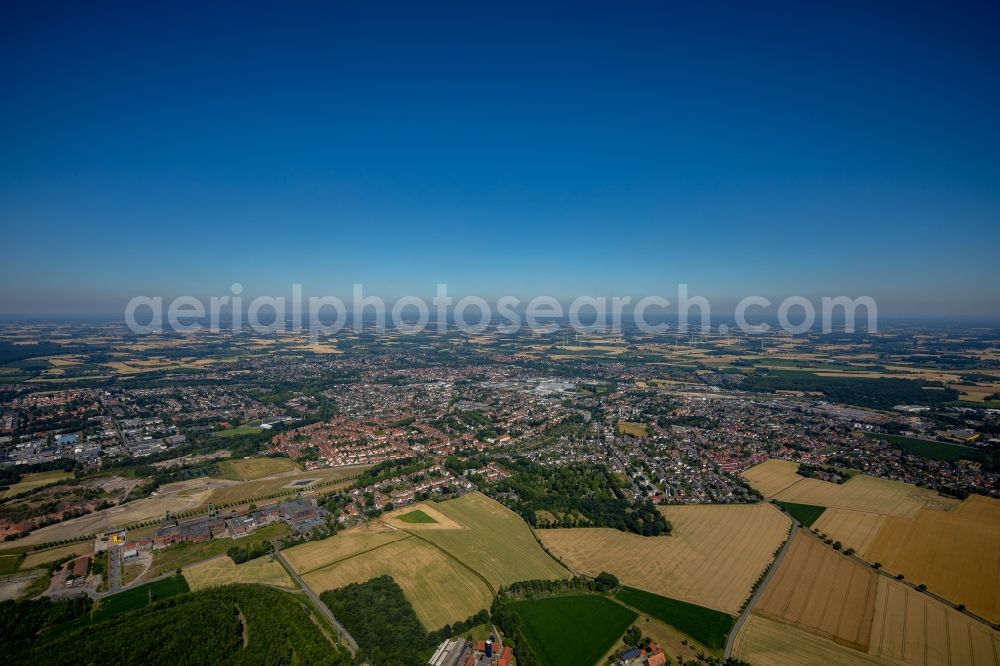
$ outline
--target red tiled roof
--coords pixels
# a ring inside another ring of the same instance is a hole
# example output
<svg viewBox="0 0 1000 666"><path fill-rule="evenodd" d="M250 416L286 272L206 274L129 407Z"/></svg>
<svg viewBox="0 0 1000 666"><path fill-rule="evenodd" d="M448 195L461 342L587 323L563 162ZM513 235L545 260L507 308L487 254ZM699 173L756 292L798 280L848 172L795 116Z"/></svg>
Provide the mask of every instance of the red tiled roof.
<svg viewBox="0 0 1000 666"><path fill-rule="evenodd" d="M71 572L74 577L84 576L87 574L89 562L89 556L84 556L74 560L72 563Z"/></svg>
<svg viewBox="0 0 1000 666"><path fill-rule="evenodd" d="M666 657L662 651L650 655L647 659L647 666L665 666L666 662Z"/></svg>

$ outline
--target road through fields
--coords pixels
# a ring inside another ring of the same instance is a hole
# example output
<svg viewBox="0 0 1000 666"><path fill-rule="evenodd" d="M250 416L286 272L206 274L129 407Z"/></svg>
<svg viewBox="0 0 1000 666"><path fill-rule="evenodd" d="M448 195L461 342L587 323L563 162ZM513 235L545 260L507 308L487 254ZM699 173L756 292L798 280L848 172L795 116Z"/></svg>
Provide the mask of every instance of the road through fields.
<svg viewBox="0 0 1000 666"><path fill-rule="evenodd" d="M724 654L724 659L730 659L736 636L744 623L750 615L751 611L781 563L798 531L799 523L793 523L789 537L775 559L763 580L751 596L749 601L732 628L727 639Z"/></svg>
<svg viewBox="0 0 1000 666"><path fill-rule="evenodd" d="M343 625L338 621L330 610L304 581L287 561L281 552L277 552L275 556L293 579L303 590L316 606L339 632L341 638L353 655L357 654L358 646L355 640Z"/></svg>

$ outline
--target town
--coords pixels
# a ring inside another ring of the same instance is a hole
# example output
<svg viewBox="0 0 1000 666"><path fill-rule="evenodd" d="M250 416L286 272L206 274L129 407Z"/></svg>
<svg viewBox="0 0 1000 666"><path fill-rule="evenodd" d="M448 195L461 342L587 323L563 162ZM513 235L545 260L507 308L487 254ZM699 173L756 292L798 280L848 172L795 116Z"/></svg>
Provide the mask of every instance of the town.
<svg viewBox="0 0 1000 666"><path fill-rule="evenodd" d="M710 506L752 510L773 498L774 489L755 480L775 463L796 465L796 476L836 487L867 476L934 493L940 507L973 496L1000 497L998 462L1000 359L980 353L974 335L951 351L977 367L927 370L909 360L919 348L903 348L875 363L867 359L882 339L862 336L851 345L765 336L757 347L723 335L657 339L633 331L623 337L553 338L547 346L532 338L425 336L359 331L308 349L297 337L200 337L146 342L171 354L129 352L129 336L117 328L83 330L66 353L19 365L39 378L0 386L0 467L5 479L0 527L19 564L0 591L56 600L91 599L94 603L180 577L197 586L209 572L225 581L248 576L312 588L332 606L338 560L308 550L341 539L349 562L372 546L386 557L410 539L476 527L465 514L446 508L490 502L529 527L549 558L575 568L573 552L546 534L612 528L656 539L677 531L678 509ZM494 623L474 632L429 637L423 663L452 666L533 663L519 628ZM715 663L710 640L636 635L607 655L610 664L667 664L667 653L689 652L695 662ZM93 362L88 340L114 340L115 361ZM910 378L871 380L871 375L889 367L910 367ZM954 340L925 333L928 346ZM656 353L665 365L633 361ZM344 627L340 639L349 647L356 638ZM50 379L73 377L72 387L52 384Z"/></svg>

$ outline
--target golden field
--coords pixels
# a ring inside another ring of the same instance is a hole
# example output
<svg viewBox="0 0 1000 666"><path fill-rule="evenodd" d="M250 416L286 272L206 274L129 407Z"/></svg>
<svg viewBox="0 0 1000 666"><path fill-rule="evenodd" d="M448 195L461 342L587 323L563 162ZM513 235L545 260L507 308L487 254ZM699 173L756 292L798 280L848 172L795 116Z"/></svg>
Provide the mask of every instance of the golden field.
<svg viewBox="0 0 1000 666"><path fill-rule="evenodd" d="M879 581L875 615L871 633L870 654L880 657L893 664L903 663L919 666L926 664L939 664L947 666L992 665L1000 663L1000 633L981 623L907 586L882 576Z"/></svg>
<svg viewBox="0 0 1000 666"><path fill-rule="evenodd" d="M859 556L866 557L869 548L887 519L886 515L870 512L830 508L825 510L811 527L843 544L845 548L854 548Z"/></svg>
<svg viewBox="0 0 1000 666"><path fill-rule="evenodd" d="M283 552L296 571L305 572L406 537L411 533L419 533L419 538L431 542L481 572L497 586L518 580L565 577L569 574L538 547L528 528L518 516L501 505L478 493L471 493L461 498L439 503L430 502L408 505L383 515L376 521L341 532L338 537L299 545ZM416 510L420 510L438 522L434 523L408 523L397 518Z"/></svg>
<svg viewBox="0 0 1000 666"><path fill-rule="evenodd" d="M361 583L381 575L390 575L402 589L424 627L430 631L465 619L481 610L490 608L493 596L485 583L457 562L432 546L414 537L403 535L403 538L347 558L304 575L303 580L317 593L355 583ZM343 535L336 535L329 540L341 539Z"/></svg>
<svg viewBox="0 0 1000 666"><path fill-rule="evenodd" d="M528 526L513 512L479 493L471 493L453 500L409 506L389 513L381 520L344 531L330 538L293 547L284 552L286 559L316 592L367 580L380 575L391 575L403 590L424 626L431 630L461 620L491 605L494 591L502 585L521 580L565 578L570 574L543 551L534 539ZM418 508L440 522L416 524L399 521L397 517Z"/></svg>
<svg viewBox="0 0 1000 666"><path fill-rule="evenodd" d="M283 556L299 574L305 574L337 562L408 537L405 533L379 528L373 524L365 526L348 529L332 537L318 541L308 542L282 551Z"/></svg>
<svg viewBox="0 0 1000 666"><path fill-rule="evenodd" d="M195 591L209 587L225 585L234 583L263 584L294 591L296 586L284 568L269 554L237 565L227 556L222 556L183 568L183 574L191 589Z"/></svg>
<svg viewBox="0 0 1000 666"><path fill-rule="evenodd" d="M1000 632L907 585L840 554L805 530L801 530L734 642L734 655L755 664L889 664L962 666L1000 664Z"/></svg>
<svg viewBox="0 0 1000 666"><path fill-rule="evenodd" d="M924 510L912 519L889 517L867 550L867 559L880 562L890 573L902 573L914 583L923 583L932 591L956 603L963 603L972 611L992 622L1000 622L1000 501L973 494L954 511L944 512Z"/></svg>
<svg viewBox="0 0 1000 666"><path fill-rule="evenodd" d="M837 552L804 530L800 530L773 577L754 606L754 612L770 619L782 622L856 649L866 650L868 646L877 590L877 574L871 569Z"/></svg>
<svg viewBox="0 0 1000 666"><path fill-rule="evenodd" d="M787 624L766 618L752 612L733 643L733 656L755 665L782 666L815 666L819 664L826 666L884 666L887 662Z"/></svg>
<svg viewBox="0 0 1000 666"><path fill-rule="evenodd" d="M914 516L923 508L946 510L958 505L958 500L944 497L932 491L901 482L862 475L855 476L843 484L837 484L800 476L796 472L799 464L782 460L768 460L744 472L743 476L767 497L782 501L908 517Z"/></svg>
<svg viewBox="0 0 1000 666"><path fill-rule="evenodd" d="M748 470L744 475L754 486L776 499L829 507L813 525L814 529L850 548L870 562L878 562L889 573L901 573L913 582L925 584L933 592L955 603L963 603L972 611L992 622L1000 622L1000 501L975 495L961 502L903 483L859 475L841 485L798 477L795 463L771 460Z"/></svg>
<svg viewBox="0 0 1000 666"><path fill-rule="evenodd" d="M644 537L607 528L546 529L537 531L546 547L576 571L593 576L604 570L615 574L623 584L735 615L749 596L754 583L770 562L775 551L784 541L791 523L787 517L770 504L749 505L706 505L661 507L662 512L674 525L672 536Z"/></svg>

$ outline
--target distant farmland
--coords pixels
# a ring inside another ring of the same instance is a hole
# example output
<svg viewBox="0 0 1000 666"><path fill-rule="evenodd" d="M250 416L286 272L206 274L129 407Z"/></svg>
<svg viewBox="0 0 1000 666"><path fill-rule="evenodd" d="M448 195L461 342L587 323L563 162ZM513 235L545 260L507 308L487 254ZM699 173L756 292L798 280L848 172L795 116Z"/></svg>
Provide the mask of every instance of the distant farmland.
<svg viewBox="0 0 1000 666"><path fill-rule="evenodd" d="M284 550L283 555L298 573L302 575L336 562L408 537L405 533L374 527L363 526L346 530L332 537L318 541L309 542Z"/></svg>

